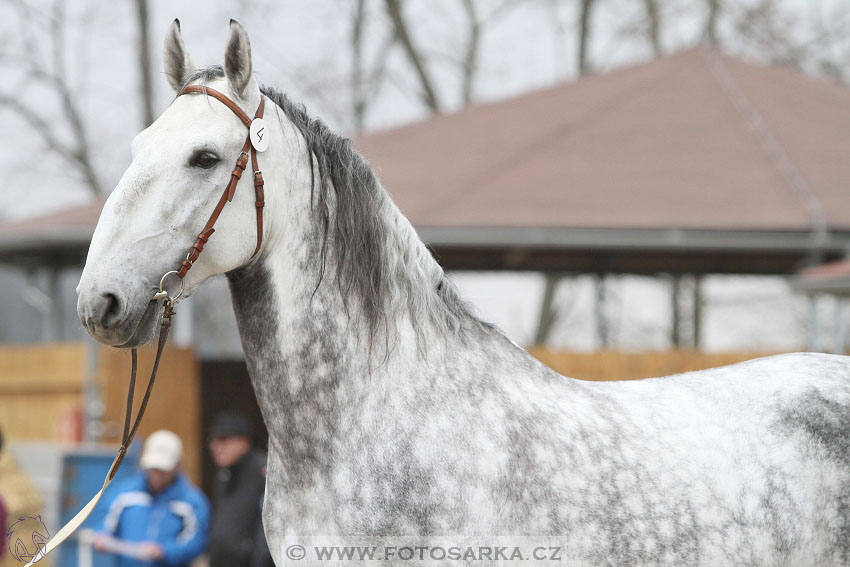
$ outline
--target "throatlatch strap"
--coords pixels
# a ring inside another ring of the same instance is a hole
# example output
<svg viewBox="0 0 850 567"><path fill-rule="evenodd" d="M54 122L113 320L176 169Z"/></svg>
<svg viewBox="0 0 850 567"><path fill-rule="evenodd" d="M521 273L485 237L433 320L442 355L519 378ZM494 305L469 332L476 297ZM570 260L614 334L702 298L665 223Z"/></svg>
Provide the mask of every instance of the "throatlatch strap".
<svg viewBox="0 0 850 567"><path fill-rule="evenodd" d="M253 171L255 191L255 199L257 230L257 243L254 251L251 257L253 258L259 251L262 243L263 235L263 211L265 203L264 198L264 181L262 172L259 168L256 150L252 145L251 150L252 171ZM256 113L255 118L263 119L264 110L264 101L265 97L261 95L260 103Z"/></svg>

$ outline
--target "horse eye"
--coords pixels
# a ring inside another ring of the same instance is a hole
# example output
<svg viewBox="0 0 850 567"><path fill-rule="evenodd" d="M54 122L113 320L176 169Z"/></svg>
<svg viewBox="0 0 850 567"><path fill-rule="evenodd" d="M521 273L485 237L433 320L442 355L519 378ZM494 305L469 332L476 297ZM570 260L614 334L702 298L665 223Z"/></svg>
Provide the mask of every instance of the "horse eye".
<svg viewBox="0 0 850 567"><path fill-rule="evenodd" d="M220 160L216 155L208 151L201 151L196 153L190 158L189 165L195 167L199 167L205 169L213 168Z"/></svg>

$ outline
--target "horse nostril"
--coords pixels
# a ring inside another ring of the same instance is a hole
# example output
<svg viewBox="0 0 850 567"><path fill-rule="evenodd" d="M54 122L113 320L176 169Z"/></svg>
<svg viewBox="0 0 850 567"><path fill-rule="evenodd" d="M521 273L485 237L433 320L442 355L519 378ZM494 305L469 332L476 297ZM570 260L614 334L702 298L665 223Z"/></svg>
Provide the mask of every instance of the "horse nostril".
<svg viewBox="0 0 850 567"><path fill-rule="evenodd" d="M100 323L102 327L107 329L114 326L120 322L122 307L120 298L115 293L104 293L102 299Z"/></svg>

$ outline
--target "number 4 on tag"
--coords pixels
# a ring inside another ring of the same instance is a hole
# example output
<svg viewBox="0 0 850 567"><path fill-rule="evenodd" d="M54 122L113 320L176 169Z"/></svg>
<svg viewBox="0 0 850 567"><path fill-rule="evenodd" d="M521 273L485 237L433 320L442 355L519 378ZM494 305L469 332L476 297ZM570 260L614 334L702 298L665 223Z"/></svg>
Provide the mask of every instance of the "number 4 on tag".
<svg viewBox="0 0 850 567"><path fill-rule="evenodd" d="M260 118L256 118L251 122L250 129L250 137L251 143L255 150L259 152L263 152L267 149L269 144L268 137L268 133L264 121Z"/></svg>

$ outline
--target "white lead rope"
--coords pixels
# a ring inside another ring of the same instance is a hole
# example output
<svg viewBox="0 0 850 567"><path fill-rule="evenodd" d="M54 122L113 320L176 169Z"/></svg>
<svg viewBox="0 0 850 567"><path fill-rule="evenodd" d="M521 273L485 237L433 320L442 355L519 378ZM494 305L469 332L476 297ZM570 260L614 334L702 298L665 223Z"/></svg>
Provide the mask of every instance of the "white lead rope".
<svg viewBox="0 0 850 567"><path fill-rule="evenodd" d="M35 564L60 545L80 527L88 517L102 496L106 488L112 482L111 478L107 477L102 487L94 496L66 525L61 528L33 558L25 567L33 567ZM112 465L115 466L115 461Z"/></svg>
<svg viewBox="0 0 850 567"><path fill-rule="evenodd" d="M102 487L82 509L50 539L25 567L31 567L64 542L82 525L91 513L107 488L114 479L120 466L139 427L152 391L162 352L166 343L170 327L175 297L171 297L162 287L164 281L160 282L160 292L154 295L155 299L165 298L165 305L160 327L159 339L153 367L146 391L139 408L136 418L131 426L133 400L137 367L137 354L136 349L132 349L132 365L123 435L121 446L109 469ZM181 279L181 294L183 288Z"/></svg>

